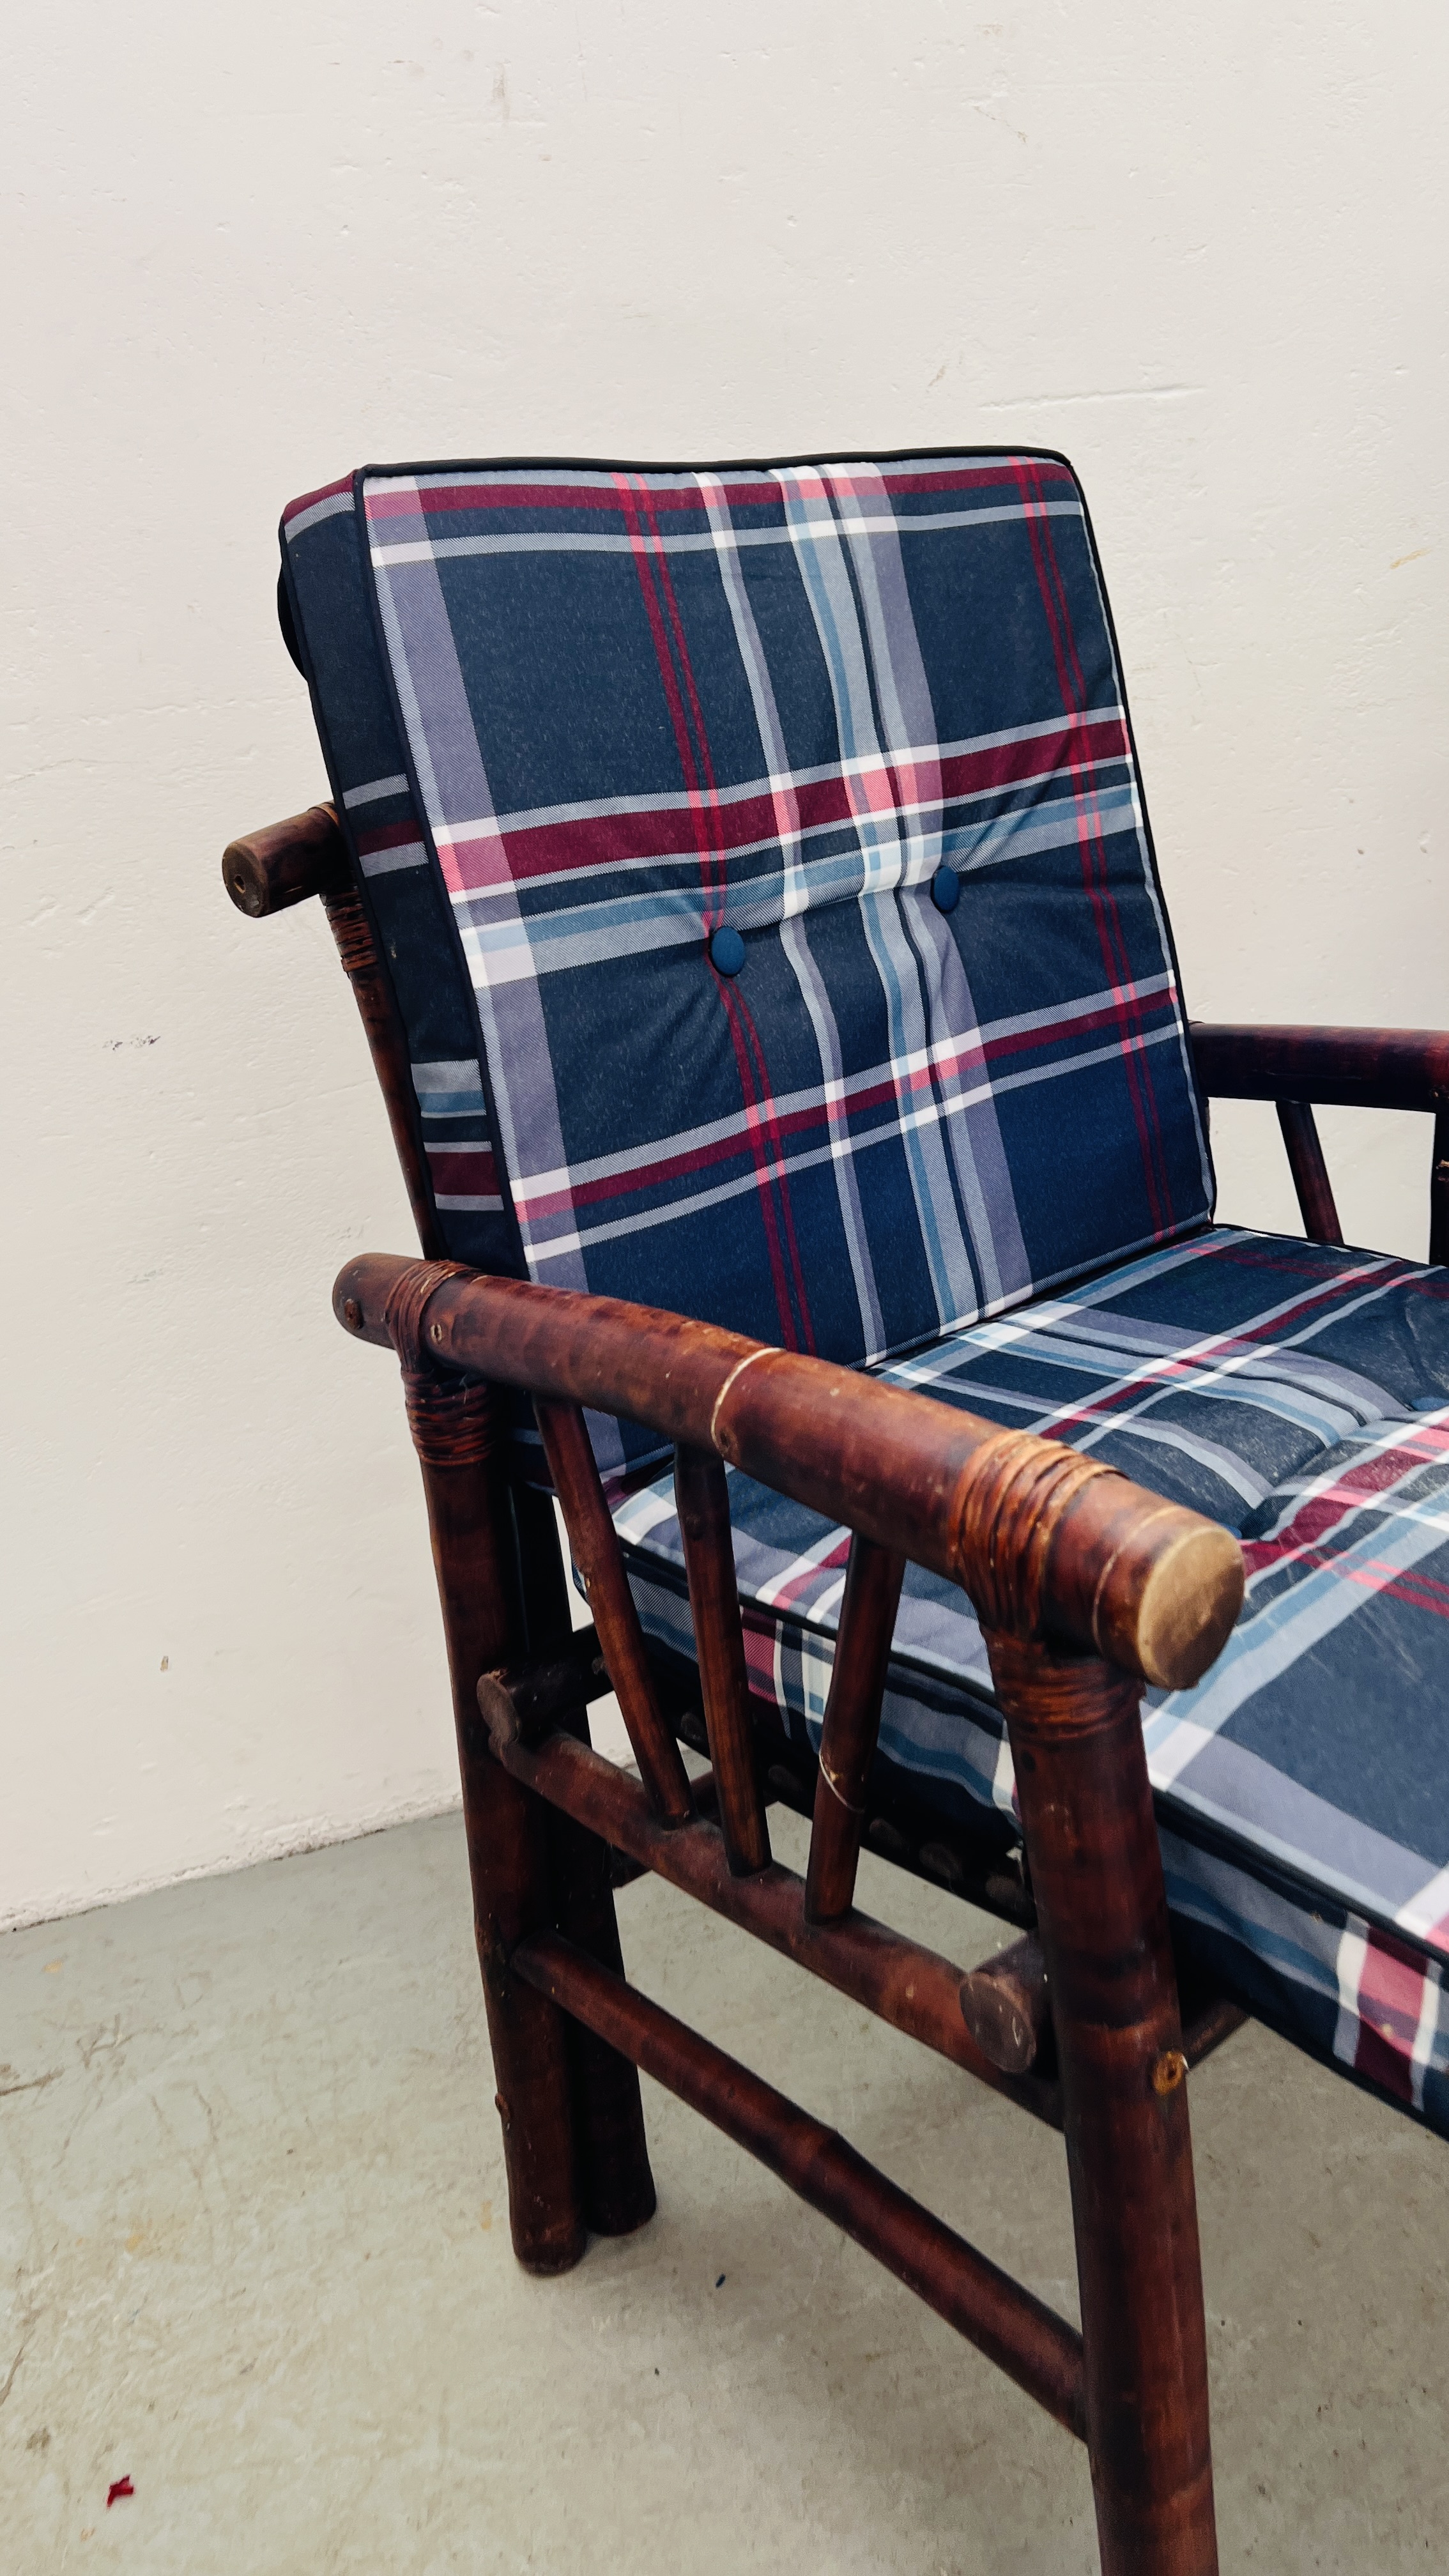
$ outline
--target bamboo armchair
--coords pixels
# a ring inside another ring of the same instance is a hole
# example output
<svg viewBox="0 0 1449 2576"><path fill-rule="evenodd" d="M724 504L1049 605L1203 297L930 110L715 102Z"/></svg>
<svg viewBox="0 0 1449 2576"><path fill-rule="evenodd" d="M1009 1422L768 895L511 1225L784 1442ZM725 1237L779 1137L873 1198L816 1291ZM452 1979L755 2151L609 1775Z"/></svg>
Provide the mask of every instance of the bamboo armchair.
<svg viewBox="0 0 1449 2576"><path fill-rule="evenodd" d="M397 984L334 807L322 803L225 851L227 894L253 919L320 896L355 993L417 1220L422 1259L363 1256L337 1277L333 1307L349 1335L396 1351L425 1492L451 1671L475 1918L518 2260L540 2274L566 2271L594 2233L628 2234L655 2209L637 2069L673 2090L832 2219L1086 2443L1107 2576L1207 2576L1216 2566L1204 2326L1186 2076L1260 2006L1170 1919L1141 1700L1197 1685L1227 1644L1244 1599L1244 1555L1234 1532L1074 1448L822 1359L652 1306L485 1272L450 1257ZM1078 2259L1081 2334L875 2170L835 2134L626 1983L614 1895L651 1870L1065 2135ZM1430 1262L1449 1255L1449 1035L1196 1026L1191 1041L1201 1094L1275 1100L1310 1243L1343 1243L1310 1106L1318 1100L1434 1111ZM910 1566L965 1594L979 1621L1014 1766L1019 1852L915 1797L877 1758L893 1636ZM851 1534L817 1755L786 1728L747 1660L727 1469ZM589 1423L617 1416L670 1448L692 1652L646 1632L616 1518L623 1481L603 1478ZM862 1843L969 1896L1019 1933L1006 1951L965 1970L864 1915L853 1902ZM531 1410L593 1624L574 1632L548 1492L518 1471L520 1400ZM587 1705L616 1691L638 1779L590 1749ZM773 1859L768 1808L780 1800L812 1818L804 1878ZM708 1754L708 1773L690 1781L679 1743Z"/></svg>

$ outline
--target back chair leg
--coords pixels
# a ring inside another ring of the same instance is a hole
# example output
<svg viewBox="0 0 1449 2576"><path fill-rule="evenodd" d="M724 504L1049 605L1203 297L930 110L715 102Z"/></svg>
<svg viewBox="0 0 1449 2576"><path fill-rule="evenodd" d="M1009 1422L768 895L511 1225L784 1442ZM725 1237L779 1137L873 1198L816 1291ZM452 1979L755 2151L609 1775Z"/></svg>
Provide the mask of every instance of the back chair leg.
<svg viewBox="0 0 1449 2576"><path fill-rule="evenodd" d="M1081 2296L1088 2439L1104 2576L1214 2576L1217 2568L1201 2274L1182 2035L1160 1857L1140 1725L1140 1685L1102 1663L991 1633L992 1670L1007 1718L1049 1983L1061 2078Z"/></svg>
<svg viewBox="0 0 1449 2576"><path fill-rule="evenodd" d="M649 2161L638 2070L583 2023L568 2019L567 2042L574 2073L579 2146L587 2222L597 2235L618 2236L634 2232L655 2213L656 2193ZM568 1941L617 1975L623 1970L607 1843L556 1808L546 1810L555 1922ZM514 1494L528 1651L537 1660L563 1650L572 1632L567 1583L558 1546L552 1499L521 1486ZM590 1742L586 1707L560 1722L580 1742ZM471 1717L475 1733L480 1726L475 1700Z"/></svg>

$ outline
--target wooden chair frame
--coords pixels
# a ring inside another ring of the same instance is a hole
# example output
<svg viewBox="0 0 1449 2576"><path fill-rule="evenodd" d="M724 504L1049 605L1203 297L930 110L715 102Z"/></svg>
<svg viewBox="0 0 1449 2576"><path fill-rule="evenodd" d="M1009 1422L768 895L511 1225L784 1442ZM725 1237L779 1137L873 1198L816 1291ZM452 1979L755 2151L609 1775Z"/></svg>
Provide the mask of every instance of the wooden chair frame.
<svg viewBox="0 0 1449 2576"><path fill-rule="evenodd" d="M423 1260L363 1256L340 1273L333 1304L349 1333L396 1349L425 1490L450 1662L475 1915L517 2257L538 2273L568 2269L594 2232L628 2233L655 2207L636 2069L642 2068L733 2137L867 2249L1087 2444L1107 2576L1205 2576L1216 2567L1204 2326L1186 2074L1246 2018L1175 1962L1139 1717L1142 1684L1190 1685L1225 1643L1242 1599L1242 1556L1229 1534L1077 1453L840 1369L648 1308L481 1275L441 1258L401 1029L331 808L319 807L227 849L227 892L253 918L320 894L361 1010L418 1224ZM1078 2260L1081 2335L885 2178L835 2134L624 1982L613 1890L653 1870L1065 2134ZM979 1613L1015 1762L1024 1849L1020 1870L918 1816L871 1809L870 1776L895 1613L907 1558L961 1584ZM1205 1093L1276 1100L1308 1236L1342 1241L1310 1101L1433 1109L1430 1259L1449 1256L1449 1037L1431 1033L1198 1027L1192 1032ZM853 1532L834 1668L814 1777L747 1682L724 1465L731 1463ZM698 1673L645 1642L584 1423L585 1407L632 1417L672 1443ZM853 1898L864 1838L1017 1924L1021 1939L970 1973L862 1915ZM500 1388L530 1395L594 1624L575 1635L549 1500L509 1479L510 1407ZM616 1690L639 1780L589 1749L587 1702ZM772 1859L767 1808L776 1797L813 1814L805 1878ZM690 1781L679 1739L709 1751L709 1774Z"/></svg>

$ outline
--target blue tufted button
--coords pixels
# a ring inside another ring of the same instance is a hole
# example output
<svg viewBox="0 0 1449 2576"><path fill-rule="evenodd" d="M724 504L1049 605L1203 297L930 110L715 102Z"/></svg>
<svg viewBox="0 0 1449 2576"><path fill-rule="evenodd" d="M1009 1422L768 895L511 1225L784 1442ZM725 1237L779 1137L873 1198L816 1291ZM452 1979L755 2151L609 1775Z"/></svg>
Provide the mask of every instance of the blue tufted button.
<svg viewBox="0 0 1449 2576"><path fill-rule="evenodd" d="M936 907L944 914L949 914L956 906L959 898L960 884L957 872L948 865L941 864L932 878L930 891Z"/></svg>
<svg viewBox="0 0 1449 2576"><path fill-rule="evenodd" d="M737 975L745 962L746 950L742 935L731 926L725 925L715 930L710 938L708 953L712 964L721 976L730 977Z"/></svg>

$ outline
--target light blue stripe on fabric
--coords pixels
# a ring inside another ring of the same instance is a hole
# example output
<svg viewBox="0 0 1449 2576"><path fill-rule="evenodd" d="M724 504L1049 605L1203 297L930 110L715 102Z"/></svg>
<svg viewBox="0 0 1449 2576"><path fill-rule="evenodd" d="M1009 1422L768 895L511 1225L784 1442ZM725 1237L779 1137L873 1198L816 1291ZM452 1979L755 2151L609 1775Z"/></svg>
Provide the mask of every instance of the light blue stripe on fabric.
<svg viewBox="0 0 1449 2576"><path fill-rule="evenodd" d="M483 973L498 976L498 961L516 957L519 972L551 972L703 937L706 908L699 891L697 852L664 853L651 863L661 869L677 867L685 881L675 888L662 884L636 893L588 892L591 887L610 888L607 866L580 881L585 900L488 921L488 910L516 905L516 889L466 888L451 897ZM1077 845L1085 800L1054 800L1049 820L1034 806L1020 819L978 828L994 835L992 849L972 857L973 831L938 833L923 856L907 856L900 839L907 817L890 827L882 818L859 818L854 827L873 856L866 857L859 846L728 883L729 922L742 930L779 924L788 915L902 888L929 887L939 848L965 865L987 865ZM422 862L421 844L402 852L384 852L363 861L365 872ZM730 856L743 857L779 844L765 841ZM853 827L838 821L825 828L837 833Z"/></svg>
<svg viewBox="0 0 1449 2576"><path fill-rule="evenodd" d="M354 512L354 496L350 488L317 501L287 521L285 533L288 545L310 528L335 515Z"/></svg>
<svg viewBox="0 0 1449 2576"><path fill-rule="evenodd" d="M1266 1892L1259 1881L1165 1832L1161 1840L1169 1908L1234 1942L1274 1970L1336 2005L1339 1987L1334 1960L1340 1929L1283 1904L1280 1919L1269 1922L1261 1909ZM1213 1874L1227 1884L1232 1895L1219 1893L1209 1882Z"/></svg>
<svg viewBox="0 0 1449 2576"><path fill-rule="evenodd" d="M839 748L845 760L876 759L889 748L879 738L872 710L866 647L844 565L842 533L827 499L806 496L791 475L780 477L787 525L795 544L795 558L830 675ZM925 1135L903 1124L901 1138L916 1211L918 1232L940 1321L962 1308L962 1282L972 1271L947 1174L935 1172ZM923 1032L907 1028L907 997L881 921L862 899L862 922L886 1007L891 1060L903 1062ZM901 827L892 813L881 822L869 815L855 818L865 866L865 891L892 879L879 863L884 848L898 852ZM986 1272L986 1300L1000 1292L988 1236L979 1249Z"/></svg>
<svg viewBox="0 0 1449 2576"><path fill-rule="evenodd" d="M407 793L408 783L405 775L399 774L362 784L345 791L342 801L345 808L351 810L382 799Z"/></svg>
<svg viewBox="0 0 1449 2576"><path fill-rule="evenodd" d="M426 1117L436 1119L481 1115L485 1105L480 1067L474 1059L417 1061L412 1064L411 1073L420 1108Z"/></svg>

